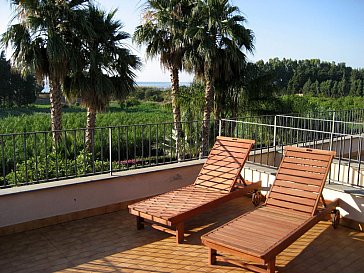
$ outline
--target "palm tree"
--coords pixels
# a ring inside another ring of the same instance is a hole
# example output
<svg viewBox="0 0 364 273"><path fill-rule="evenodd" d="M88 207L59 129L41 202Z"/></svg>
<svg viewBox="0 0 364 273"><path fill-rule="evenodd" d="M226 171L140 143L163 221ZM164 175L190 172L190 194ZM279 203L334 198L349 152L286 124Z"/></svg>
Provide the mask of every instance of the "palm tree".
<svg viewBox="0 0 364 273"><path fill-rule="evenodd" d="M186 62L190 70L194 71L197 77L202 78L205 83L205 95L204 118L202 129L202 155L206 154L209 134L210 120L214 91L214 87L217 79L228 75L235 70L240 72L239 65L240 62L245 62L246 58L244 51L252 52L254 48L253 44L254 36L252 31L244 27L245 18L239 13L239 9L235 6L231 6L228 0L198 0L193 10L190 24L186 31L186 35L190 38L190 42L191 46L186 54Z"/></svg>
<svg viewBox="0 0 364 273"><path fill-rule="evenodd" d="M145 12L143 18L143 23L137 27L133 37L135 42L139 44L147 44L146 52L149 57L155 57L160 55L160 61L161 65L170 71L171 85L171 95L174 123L175 134L178 156L179 154L178 149L182 132L180 106L178 101L179 91L179 72L182 68L182 62L185 50L185 28L192 8L191 1L185 0L147 0L145 7Z"/></svg>
<svg viewBox="0 0 364 273"><path fill-rule="evenodd" d="M117 9L107 13L93 5L89 5L85 13L89 26L92 31L82 31L82 28L77 34L79 38L73 45L72 52L78 52L79 59L75 63L71 65L71 72L65 82L65 92L68 97L76 98L80 97L83 105L87 107L86 146L89 150L92 146L93 142L94 129L96 124L96 113L105 109L111 99L124 99L134 87L134 70L139 69L140 65L139 58L131 54L129 50L123 46L123 41L130 37L128 33L121 31L123 26L120 21L113 19ZM76 42L81 40L81 44Z"/></svg>
<svg viewBox="0 0 364 273"><path fill-rule="evenodd" d="M14 17L19 22L11 24L2 37L2 42L7 48L10 44L14 50L13 58L18 68L24 73L33 70L39 83L47 79L49 80L50 90L51 116L51 128L55 142L60 139L60 131L62 128L62 108L61 101L62 97L61 86L65 77L68 72L70 56L69 53L69 35L73 33L69 28L74 28L83 24L82 16L79 16L88 0L62 0L58 1L48 0L39 1L21 0L12 0L11 3L15 8L16 13Z"/></svg>

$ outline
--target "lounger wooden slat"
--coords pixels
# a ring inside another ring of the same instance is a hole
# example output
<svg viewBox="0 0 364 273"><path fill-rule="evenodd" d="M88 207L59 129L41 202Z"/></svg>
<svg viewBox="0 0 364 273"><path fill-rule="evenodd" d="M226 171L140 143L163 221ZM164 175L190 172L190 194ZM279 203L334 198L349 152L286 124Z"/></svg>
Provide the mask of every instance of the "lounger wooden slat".
<svg viewBox="0 0 364 273"><path fill-rule="evenodd" d="M273 193L273 190L270 195L271 198L274 199L280 200L284 200L291 203L295 203L310 207L314 206L316 201L315 199L303 198L298 196L294 196L278 192L277 193L277 189L275 189Z"/></svg>
<svg viewBox="0 0 364 273"><path fill-rule="evenodd" d="M304 212L310 214L312 213L312 207L307 206L299 204L293 203L292 203L288 201L279 200L271 198L269 203L266 205L271 206L273 206L290 209L299 211Z"/></svg>
<svg viewBox="0 0 364 273"><path fill-rule="evenodd" d="M231 141L230 139L226 138L220 137L220 142L215 146L220 147L228 147L230 149L232 147L240 148L241 151L241 149L245 149L249 150L250 148L251 142L247 142L241 141L243 142L237 141ZM255 143L254 141L253 145Z"/></svg>
<svg viewBox="0 0 364 273"><path fill-rule="evenodd" d="M283 180L291 182L295 182L295 183L312 185L316 186L320 186L321 182L321 180L313 178L308 178L296 176L289 174L283 174L279 173L278 175L277 173L277 179Z"/></svg>
<svg viewBox="0 0 364 273"><path fill-rule="evenodd" d="M286 157L285 160L286 163L292 163L302 165L313 166L318 167L322 167L326 168L327 166L327 162L323 161L320 161L308 159L297 158L291 157Z"/></svg>
<svg viewBox="0 0 364 273"><path fill-rule="evenodd" d="M225 150L214 150L210 152L210 155L215 156L215 155L220 156L232 156L239 159L244 159L244 155L243 157L242 153L246 153L248 150L248 148L245 152L245 149L241 149L240 152L235 152L229 151L229 152Z"/></svg>
<svg viewBox="0 0 364 273"><path fill-rule="evenodd" d="M300 190L310 192L318 193L320 190L320 189L319 185L314 185L302 184L280 179L276 178L275 182L276 186L279 186L289 188L295 190Z"/></svg>
<svg viewBox="0 0 364 273"><path fill-rule="evenodd" d="M275 272L275 260L277 255L311 228L319 221L325 219L338 204L339 200L326 203L326 208L318 208L319 200L334 156L334 152L292 147L287 147L275 180L267 197L265 204L253 211L240 216L202 236L202 241L209 249L209 263L214 264L217 260L226 261L260 272ZM245 262L239 263L223 256L217 255L217 251L233 255L261 265L265 265L266 270Z"/></svg>
<svg viewBox="0 0 364 273"><path fill-rule="evenodd" d="M302 163L298 165L299 164L292 163L288 163L284 162L286 163L282 163L281 168L289 169L294 170L308 171L309 172L321 174L325 174L325 168L323 167L314 166L306 165L302 164Z"/></svg>
<svg viewBox="0 0 364 273"><path fill-rule="evenodd" d="M293 151L292 149L286 156L290 157L299 158L305 160L314 160L326 162L329 160L330 156L331 155L322 154L308 153L304 153L297 151Z"/></svg>
<svg viewBox="0 0 364 273"><path fill-rule="evenodd" d="M240 152L244 152L244 153L248 151L249 149L242 148L244 149L237 147L229 147L229 152L234 152L238 153ZM221 151L225 152L226 151L226 147L219 145L215 147L216 151Z"/></svg>
<svg viewBox="0 0 364 273"><path fill-rule="evenodd" d="M164 228L157 228L167 231L167 228L173 228L177 231L168 231L176 236L177 242L180 243L184 240L184 222L197 215L222 203L246 194L251 193L260 188L261 182L253 183L244 180L244 186L238 183L241 179L241 171L246 161L254 142L253 140L223 137L217 137L216 142L198 176L194 184L138 202L129 206L129 212L137 217L137 227L142 229L144 222L149 221L167 226Z"/></svg>
<svg viewBox="0 0 364 273"><path fill-rule="evenodd" d="M282 168L281 166L280 173L281 174L290 175L295 177L304 178L315 179L319 181L319 183L322 179L324 175L325 174L321 174L310 172L290 169ZM299 167L298 164L297 167Z"/></svg>
<svg viewBox="0 0 364 273"><path fill-rule="evenodd" d="M274 192L288 195L302 197L310 199L316 200L317 196L317 192L310 191L298 189L296 188L280 186L277 186L271 191Z"/></svg>

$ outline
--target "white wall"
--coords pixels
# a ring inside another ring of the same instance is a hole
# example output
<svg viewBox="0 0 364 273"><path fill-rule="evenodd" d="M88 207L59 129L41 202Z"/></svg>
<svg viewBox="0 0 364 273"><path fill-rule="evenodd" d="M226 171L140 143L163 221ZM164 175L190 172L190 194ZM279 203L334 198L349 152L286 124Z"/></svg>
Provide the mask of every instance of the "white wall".
<svg viewBox="0 0 364 273"><path fill-rule="evenodd" d="M25 186L17 188L5 189L0 191L0 227L2 227L50 217L106 206L138 199L158 194L193 183L202 166L203 161L191 162L167 165L145 169L135 170L118 173L119 174L94 176L29 186Z"/></svg>

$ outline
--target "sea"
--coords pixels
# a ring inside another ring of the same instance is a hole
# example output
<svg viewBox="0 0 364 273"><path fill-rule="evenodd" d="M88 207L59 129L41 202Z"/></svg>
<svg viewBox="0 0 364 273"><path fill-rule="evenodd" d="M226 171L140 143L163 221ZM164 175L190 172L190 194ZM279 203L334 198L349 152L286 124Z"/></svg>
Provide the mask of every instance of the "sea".
<svg viewBox="0 0 364 273"><path fill-rule="evenodd" d="M136 82L137 86L142 87L152 87L164 89L167 89L171 87L171 82ZM187 86L187 87L191 85L191 82L181 82L180 81L179 86ZM42 89L42 93L48 93L49 91L49 87L48 85L49 84L45 85L43 91Z"/></svg>
<svg viewBox="0 0 364 273"><path fill-rule="evenodd" d="M171 82L136 82L137 86L142 87L153 87L166 89L171 87ZM190 86L191 84L191 82L181 82L180 81L179 86Z"/></svg>

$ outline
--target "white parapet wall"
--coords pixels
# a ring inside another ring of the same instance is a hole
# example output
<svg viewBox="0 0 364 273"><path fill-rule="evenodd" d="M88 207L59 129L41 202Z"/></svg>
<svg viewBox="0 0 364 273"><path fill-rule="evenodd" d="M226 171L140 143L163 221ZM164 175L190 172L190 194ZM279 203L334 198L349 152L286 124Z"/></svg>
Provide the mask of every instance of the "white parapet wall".
<svg viewBox="0 0 364 273"><path fill-rule="evenodd" d="M347 161L345 162L340 162L336 159L332 164L330 174L330 179L333 181L345 181L346 183L351 185L363 187L364 185L364 167L362 163L360 167L357 163L352 163L350 166Z"/></svg>
<svg viewBox="0 0 364 273"><path fill-rule="evenodd" d="M204 162L203 160L187 162L127 171L118 173L92 176L48 183L18 187L0 190L0 228L27 222L98 208L139 199L155 195L181 187L190 184L194 182Z"/></svg>

